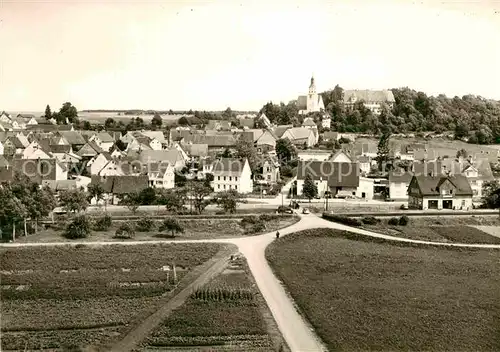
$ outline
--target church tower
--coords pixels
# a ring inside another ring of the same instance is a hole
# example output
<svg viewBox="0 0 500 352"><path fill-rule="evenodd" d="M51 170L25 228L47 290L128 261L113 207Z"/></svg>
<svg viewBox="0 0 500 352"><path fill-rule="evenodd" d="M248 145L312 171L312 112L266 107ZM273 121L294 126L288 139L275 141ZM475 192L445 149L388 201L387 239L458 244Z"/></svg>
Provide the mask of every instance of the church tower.
<svg viewBox="0 0 500 352"><path fill-rule="evenodd" d="M316 87L313 75L311 78L308 95L307 98L307 112L312 112L319 111L318 106L317 108L318 102L318 96L316 91Z"/></svg>
<svg viewBox="0 0 500 352"><path fill-rule="evenodd" d="M309 89L309 96L310 98L314 95L316 94L316 88L314 78L312 75L310 84Z"/></svg>

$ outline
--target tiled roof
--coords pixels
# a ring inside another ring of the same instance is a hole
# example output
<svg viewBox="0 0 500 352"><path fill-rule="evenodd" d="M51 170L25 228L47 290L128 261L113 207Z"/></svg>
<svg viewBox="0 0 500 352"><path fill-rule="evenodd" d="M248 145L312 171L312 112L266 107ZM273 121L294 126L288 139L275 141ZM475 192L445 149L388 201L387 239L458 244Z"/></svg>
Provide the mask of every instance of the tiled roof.
<svg viewBox="0 0 500 352"><path fill-rule="evenodd" d="M107 177L93 176L91 178L91 184L101 184L103 188L106 193L111 193L120 195L132 193L139 192L148 187L148 177L145 175L135 176L131 176L128 175L124 176L105 176Z"/></svg>
<svg viewBox="0 0 500 352"><path fill-rule="evenodd" d="M405 183L409 183L411 180L413 176L414 175L410 172L398 171L393 171L389 173L389 182Z"/></svg>
<svg viewBox="0 0 500 352"><path fill-rule="evenodd" d="M286 131L291 128L293 128L293 125L277 125L273 130L273 131L277 138L281 138Z"/></svg>
<svg viewBox="0 0 500 352"><path fill-rule="evenodd" d="M254 119L244 118L245 119L240 119L239 122L242 127L248 127L249 129L253 129L255 124L255 123Z"/></svg>
<svg viewBox="0 0 500 352"><path fill-rule="evenodd" d="M309 138L311 131L309 128L301 127L294 127L287 130L287 131L291 136L294 140L300 140Z"/></svg>
<svg viewBox="0 0 500 352"><path fill-rule="evenodd" d="M185 144L181 147L183 147L187 153L191 156L199 157L203 157L208 155L208 145L206 144Z"/></svg>
<svg viewBox="0 0 500 352"><path fill-rule="evenodd" d="M138 160L144 163L159 162L168 162L174 165L179 161L184 161L182 154L179 150L175 149L171 149L169 150L144 150L137 154Z"/></svg>
<svg viewBox="0 0 500 352"><path fill-rule="evenodd" d="M302 124L302 126L312 126L310 127L316 126L316 124L312 118L310 117L306 117L308 118L305 118Z"/></svg>
<svg viewBox="0 0 500 352"><path fill-rule="evenodd" d="M242 173L246 160L230 158L220 158L222 159L215 160L213 164L213 173L216 174L225 174L225 173L233 175L238 175Z"/></svg>
<svg viewBox="0 0 500 352"><path fill-rule="evenodd" d="M105 132L101 132L97 134L97 136L102 142L107 143L111 143L115 141L115 140L109 133Z"/></svg>
<svg viewBox="0 0 500 352"><path fill-rule="evenodd" d="M446 176L438 175L440 176L415 176L411 181L416 180L422 196L439 196L440 194L439 188L442 184L448 180L455 188L454 195L461 196L472 196L473 194L472 190L466 177L462 175Z"/></svg>
<svg viewBox="0 0 500 352"><path fill-rule="evenodd" d="M62 136L72 145L84 145L86 142L84 138L80 132L74 131L59 131L58 133Z"/></svg>

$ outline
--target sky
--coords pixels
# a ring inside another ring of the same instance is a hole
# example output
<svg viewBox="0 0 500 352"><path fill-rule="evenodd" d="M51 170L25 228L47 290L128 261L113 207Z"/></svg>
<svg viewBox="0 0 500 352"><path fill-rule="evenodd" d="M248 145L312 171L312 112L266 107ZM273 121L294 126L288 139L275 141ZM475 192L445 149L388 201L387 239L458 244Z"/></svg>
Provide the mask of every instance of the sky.
<svg viewBox="0 0 500 352"><path fill-rule="evenodd" d="M79 109L223 110L227 107L237 110L258 110L268 101L290 101L307 92L310 78L314 74L318 92L333 88L337 84L346 89L387 89L405 86L434 95L443 93L449 96L472 94L500 100L500 1L461 2L388 0L286 1L275 0L235 1L78 1L60 0L44 1L0 0L0 111L43 111L47 104L57 109L64 101L70 101Z"/></svg>

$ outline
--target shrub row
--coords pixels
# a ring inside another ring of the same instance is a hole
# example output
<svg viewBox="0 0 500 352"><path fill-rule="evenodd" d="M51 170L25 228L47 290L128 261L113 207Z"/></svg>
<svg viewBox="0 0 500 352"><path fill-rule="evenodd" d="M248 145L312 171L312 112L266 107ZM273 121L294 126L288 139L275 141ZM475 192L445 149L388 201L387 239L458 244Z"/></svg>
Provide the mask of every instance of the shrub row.
<svg viewBox="0 0 500 352"><path fill-rule="evenodd" d="M246 289L237 289L221 288L211 289L205 288L201 288L193 292L191 296L192 299L203 301L239 301L243 300L247 301L249 300L253 300L253 294L250 290Z"/></svg>
<svg viewBox="0 0 500 352"><path fill-rule="evenodd" d="M363 222L361 220L341 215L329 214L323 213L323 218L330 221L340 223L349 226L355 226L357 227L362 226Z"/></svg>
<svg viewBox="0 0 500 352"><path fill-rule="evenodd" d="M388 224L394 226L406 226L409 222L409 217L405 215L404 215L399 218L395 217L391 218L388 220Z"/></svg>

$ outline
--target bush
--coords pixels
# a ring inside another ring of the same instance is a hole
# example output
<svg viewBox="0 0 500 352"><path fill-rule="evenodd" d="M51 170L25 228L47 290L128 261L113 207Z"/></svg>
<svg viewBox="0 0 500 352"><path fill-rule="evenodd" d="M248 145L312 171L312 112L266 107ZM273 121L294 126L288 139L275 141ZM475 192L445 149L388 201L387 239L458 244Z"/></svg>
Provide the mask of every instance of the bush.
<svg viewBox="0 0 500 352"><path fill-rule="evenodd" d="M102 217L96 219L94 223L94 230L97 231L108 231L112 224L112 219L110 215L108 214L107 214Z"/></svg>
<svg viewBox="0 0 500 352"><path fill-rule="evenodd" d="M133 223L129 221L121 223L117 230L116 230L114 238L129 239L134 237L135 233L135 227Z"/></svg>
<svg viewBox="0 0 500 352"><path fill-rule="evenodd" d="M149 216L145 216L138 220L136 226L136 230L139 232L148 232L153 230L156 229L156 222Z"/></svg>
<svg viewBox="0 0 500 352"><path fill-rule="evenodd" d="M254 215L249 216L245 217L241 220L240 225L247 231L245 232L252 233L259 232L265 230L265 224L263 220L262 220L260 216L258 217Z"/></svg>
<svg viewBox="0 0 500 352"><path fill-rule="evenodd" d="M367 216L369 217L363 217L362 220L363 223L369 225L374 225L380 222L380 220L372 216Z"/></svg>
<svg viewBox="0 0 500 352"><path fill-rule="evenodd" d="M92 228L90 220L84 215L82 215L75 218L67 225L65 230L63 233L63 237L70 239L76 239L87 238L91 234Z"/></svg>
<svg viewBox="0 0 500 352"><path fill-rule="evenodd" d="M323 218L324 218L331 221L343 224L349 226L354 226L358 227L362 225L363 224L361 220L354 218L344 216L340 215L328 214L323 214Z"/></svg>
<svg viewBox="0 0 500 352"><path fill-rule="evenodd" d="M396 226L399 225L399 219L396 217L392 217L394 218L390 218L388 221L388 225Z"/></svg>
<svg viewBox="0 0 500 352"><path fill-rule="evenodd" d="M280 217L274 214L260 214L259 216L259 220L265 222L267 222L278 219Z"/></svg>
<svg viewBox="0 0 500 352"><path fill-rule="evenodd" d="M184 228L178 220L174 218L165 218L163 222L159 229L160 232L170 232L170 235L167 235L168 237L173 238L175 237L175 234L184 232Z"/></svg>
<svg viewBox="0 0 500 352"><path fill-rule="evenodd" d="M402 226L406 226L409 222L409 217L405 215L404 215L399 218L399 225Z"/></svg>

